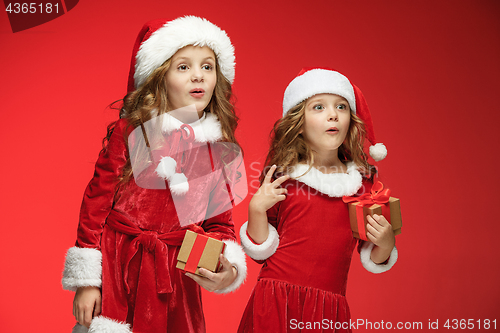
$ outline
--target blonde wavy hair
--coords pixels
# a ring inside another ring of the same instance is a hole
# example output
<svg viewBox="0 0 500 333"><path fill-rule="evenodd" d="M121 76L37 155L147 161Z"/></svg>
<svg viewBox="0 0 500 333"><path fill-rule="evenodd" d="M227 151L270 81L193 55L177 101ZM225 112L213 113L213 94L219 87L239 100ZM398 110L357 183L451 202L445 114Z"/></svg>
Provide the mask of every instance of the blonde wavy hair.
<svg viewBox="0 0 500 333"><path fill-rule="evenodd" d="M284 117L276 121L271 132L270 147L265 162L265 167L260 177L262 183L266 173L272 165L278 166L273 177L276 178L285 173L299 163L304 163L310 166L309 171L314 163L314 156L313 151L305 141L301 133L300 133L305 121L305 112L306 100L291 108ZM342 162L354 162L364 177L368 178L372 178L376 172L375 167L368 163L366 154L363 149L366 133L364 122L361 119L351 112L349 129L343 144L339 147L338 152L339 157Z"/></svg>
<svg viewBox="0 0 500 333"><path fill-rule="evenodd" d="M171 111L168 98L165 76L171 64L171 59L167 59L161 66L154 70L142 86L136 90L128 93L124 98L113 103L109 107L120 110L120 118L126 118L128 121L127 130L124 131L124 138L126 143L130 127L135 129L155 117ZM217 78L213 94L211 99L204 111L213 113L218 119L221 125L221 130L223 138L223 142L233 143L239 146L234 134L238 122L238 118L235 113L234 104L235 100L230 82L223 76L219 68L218 62L216 56L216 72ZM126 164L119 179L119 186L127 183L133 176L130 158L129 156ZM103 150L105 149L113 132L116 121L108 125L106 137L103 140Z"/></svg>

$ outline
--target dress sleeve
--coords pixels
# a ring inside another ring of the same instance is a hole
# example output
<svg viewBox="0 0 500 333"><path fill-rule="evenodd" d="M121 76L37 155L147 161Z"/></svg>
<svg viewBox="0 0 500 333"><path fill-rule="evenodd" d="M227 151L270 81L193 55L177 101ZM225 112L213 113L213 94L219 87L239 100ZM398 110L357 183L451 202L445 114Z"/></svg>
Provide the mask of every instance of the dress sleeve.
<svg viewBox="0 0 500 333"><path fill-rule="evenodd" d="M248 234L247 231L248 222L245 222L240 229L240 236L242 245L244 250L247 254L249 256L257 262L261 263L275 253L279 245L279 236L277 231L278 215L281 204L281 202L278 202L267 211L268 229L269 234L267 240L260 244L255 243Z"/></svg>
<svg viewBox="0 0 500 333"><path fill-rule="evenodd" d="M234 291L239 288L246 278L247 273L246 258L242 248L237 242L234 225L232 217L234 198L232 198L237 180L237 174L230 164L226 163L221 166L217 183L211 193L210 200L210 216L202 224L203 229L208 232L220 233L225 244L224 255L229 262L236 268L238 274L235 280L232 284L225 288L215 291L217 293L228 293Z"/></svg>
<svg viewBox="0 0 500 333"><path fill-rule="evenodd" d="M99 155L95 168L94 176L85 190L80 212L80 218L77 233L76 246L69 249L67 253L62 282L64 289L75 291L78 287L89 286L101 287L102 257L100 249L101 237L105 221L113 206L116 185L128 158L127 148L124 138L124 132L127 120L122 120L117 121L107 146Z"/></svg>

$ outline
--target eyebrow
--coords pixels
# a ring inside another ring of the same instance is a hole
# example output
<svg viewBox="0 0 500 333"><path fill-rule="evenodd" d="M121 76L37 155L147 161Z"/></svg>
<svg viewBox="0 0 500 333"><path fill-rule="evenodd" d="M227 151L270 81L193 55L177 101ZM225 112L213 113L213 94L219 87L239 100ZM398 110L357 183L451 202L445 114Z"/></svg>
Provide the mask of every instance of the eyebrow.
<svg viewBox="0 0 500 333"><path fill-rule="evenodd" d="M174 60L175 61L179 61L179 60L183 61L187 60L191 60L191 58L187 57L181 57ZM209 60L211 60L215 61L215 58L211 56L209 56L207 57L203 59L202 58L202 62Z"/></svg>
<svg viewBox="0 0 500 333"><path fill-rule="evenodd" d="M324 99L322 98L313 98L309 99L306 103L308 104L318 102L324 102Z"/></svg>

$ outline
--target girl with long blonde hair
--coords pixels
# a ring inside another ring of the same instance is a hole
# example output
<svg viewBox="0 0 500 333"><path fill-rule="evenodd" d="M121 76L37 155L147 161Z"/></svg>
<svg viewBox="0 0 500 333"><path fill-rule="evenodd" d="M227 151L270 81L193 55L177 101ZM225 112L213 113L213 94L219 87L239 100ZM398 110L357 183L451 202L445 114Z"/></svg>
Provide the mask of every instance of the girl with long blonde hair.
<svg viewBox="0 0 500 333"><path fill-rule="evenodd" d="M237 124L231 88L234 77L234 48L225 32L205 19L187 15L172 21L158 20L148 22L140 32L134 47L127 94L120 109L120 119L110 125L96 165L95 173L85 192L80 214L76 245L68 250L62 282L65 289L76 291L73 306L73 313L77 321L74 332L205 332L200 286L210 291L226 293L236 290L246 277L246 266L244 253L236 242L232 214L231 183L235 176L224 172L238 150L234 134ZM176 268L178 252L187 230L217 238L225 243L225 252L219 256L223 268L216 273L200 268L201 277Z"/></svg>
<svg viewBox="0 0 500 333"><path fill-rule="evenodd" d="M304 69L288 86L284 94L283 117L277 121L273 129L270 148L261 180L261 185L249 203L249 219L240 230L241 242L246 253L256 261L264 263L237 332L292 332L310 329L315 332L350 331L350 313L345 296L348 272L353 252L357 242L351 231L347 205L341 198L360 194L370 190L375 170L364 151L365 138L375 144L373 129L368 108L361 91L343 75L330 69ZM369 241L359 243L361 261L367 270L377 273L390 269L397 259L394 234L390 225L384 217L376 215L368 218L367 235ZM370 147L370 155L376 160L384 159L387 149L381 144Z"/></svg>

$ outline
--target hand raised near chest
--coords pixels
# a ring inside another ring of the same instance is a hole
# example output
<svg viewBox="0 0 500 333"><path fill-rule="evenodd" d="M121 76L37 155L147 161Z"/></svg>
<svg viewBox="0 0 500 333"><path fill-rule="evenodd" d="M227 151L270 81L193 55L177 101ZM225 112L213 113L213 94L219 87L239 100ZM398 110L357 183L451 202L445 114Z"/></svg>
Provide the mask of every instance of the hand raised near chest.
<svg viewBox="0 0 500 333"><path fill-rule="evenodd" d="M265 212L272 207L278 202L286 199L287 189L280 187L282 183L290 178L288 175L282 176L273 181L272 182L272 177L277 167L274 164L267 173L260 187L251 200L249 206L249 210L261 212Z"/></svg>

